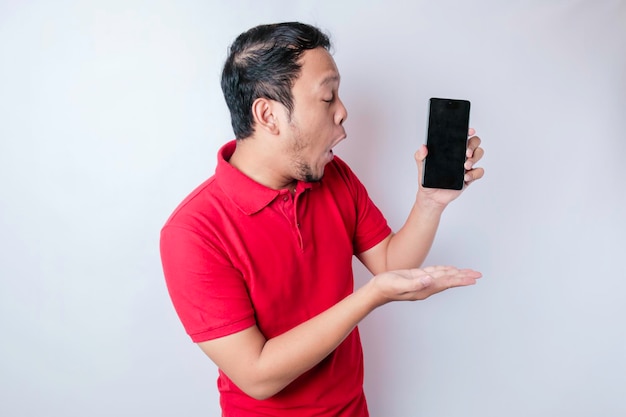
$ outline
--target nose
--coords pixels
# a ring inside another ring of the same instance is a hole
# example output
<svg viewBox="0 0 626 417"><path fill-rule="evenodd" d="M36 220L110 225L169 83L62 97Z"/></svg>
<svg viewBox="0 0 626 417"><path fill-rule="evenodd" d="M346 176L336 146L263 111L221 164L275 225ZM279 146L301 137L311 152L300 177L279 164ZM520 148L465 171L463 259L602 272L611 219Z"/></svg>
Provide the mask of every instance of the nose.
<svg viewBox="0 0 626 417"><path fill-rule="evenodd" d="M339 125L343 124L347 118L348 115L347 110L343 103L339 98L338 100L338 106L336 111L335 112L335 123Z"/></svg>

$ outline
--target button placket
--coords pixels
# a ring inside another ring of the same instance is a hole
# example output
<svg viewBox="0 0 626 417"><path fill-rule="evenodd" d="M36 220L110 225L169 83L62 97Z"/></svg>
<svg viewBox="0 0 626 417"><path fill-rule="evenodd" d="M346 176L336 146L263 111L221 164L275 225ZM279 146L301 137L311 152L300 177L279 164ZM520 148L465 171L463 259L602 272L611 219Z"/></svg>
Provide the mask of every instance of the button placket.
<svg viewBox="0 0 626 417"><path fill-rule="evenodd" d="M295 202L298 195L294 196L289 192L281 193L277 202L280 206L280 210L285 217L288 222L293 233L301 249L303 248L303 243L299 228L301 226L297 220L297 212Z"/></svg>
<svg viewBox="0 0 626 417"><path fill-rule="evenodd" d="M294 210L293 211L293 221L295 226L295 230L297 234L301 250L303 250L303 238L301 233L300 224L298 217L298 207L303 197L303 193L301 191L300 193L296 192L293 199Z"/></svg>

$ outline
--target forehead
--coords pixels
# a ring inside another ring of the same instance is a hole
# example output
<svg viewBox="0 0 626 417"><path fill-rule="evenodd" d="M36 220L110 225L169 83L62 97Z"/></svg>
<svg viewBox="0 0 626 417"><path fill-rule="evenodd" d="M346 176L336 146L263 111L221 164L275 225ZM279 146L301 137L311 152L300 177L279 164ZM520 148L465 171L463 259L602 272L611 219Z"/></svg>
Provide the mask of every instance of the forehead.
<svg viewBox="0 0 626 417"><path fill-rule="evenodd" d="M338 84L340 79L340 75L334 60L328 51L323 48L316 48L305 52L300 61L302 65L300 75L294 84L294 88L299 87L310 89L318 89L328 85L332 87Z"/></svg>

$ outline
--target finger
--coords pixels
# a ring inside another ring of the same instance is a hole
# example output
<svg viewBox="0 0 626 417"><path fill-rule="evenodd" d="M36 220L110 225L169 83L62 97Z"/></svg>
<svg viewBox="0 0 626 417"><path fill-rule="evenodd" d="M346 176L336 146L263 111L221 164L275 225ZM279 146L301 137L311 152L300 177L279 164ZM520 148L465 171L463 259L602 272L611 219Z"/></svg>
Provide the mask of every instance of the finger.
<svg viewBox="0 0 626 417"><path fill-rule="evenodd" d="M481 139L477 136L473 136L469 138L468 143L466 154L467 158L471 158L473 156L474 150L478 148L479 147L481 143Z"/></svg>
<svg viewBox="0 0 626 417"><path fill-rule="evenodd" d="M474 130L476 129L470 128L468 130L468 136L472 136L475 135L476 131Z"/></svg>
<svg viewBox="0 0 626 417"><path fill-rule="evenodd" d="M426 145L422 144L418 150L414 155L416 162L420 163L423 162L428 153L428 151Z"/></svg>
<svg viewBox="0 0 626 417"><path fill-rule="evenodd" d="M459 269L455 267L447 266L434 266L410 271L414 274L412 282L408 286L404 285L404 291L399 292L403 299L419 300L427 298L434 294L444 291L451 288L474 285L481 276L480 272L469 269ZM425 276L426 270L431 271Z"/></svg>
<svg viewBox="0 0 626 417"><path fill-rule="evenodd" d="M483 157L484 153L484 149L480 147L477 147L473 152L473 153L472 157L467 159L464 165L465 169L467 170L471 170L474 165L475 164Z"/></svg>
<svg viewBox="0 0 626 417"><path fill-rule="evenodd" d="M440 275L448 271L458 271L458 268L451 266L435 265L437 266L429 266L421 269L425 272L432 275Z"/></svg>
<svg viewBox="0 0 626 417"><path fill-rule="evenodd" d="M467 140L467 152L466 154L468 158L472 158L472 153L474 153L474 150L479 147L482 140L477 136L473 136Z"/></svg>
<svg viewBox="0 0 626 417"><path fill-rule="evenodd" d="M473 152L471 159L474 163L478 162L483 156L485 151L484 150L482 147L477 147Z"/></svg>
<svg viewBox="0 0 626 417"><path fill-rule="evenodd" d="M478 277L481 276L481 273L477 271L468 268L460 269L454 266L443 266L439 265L437 266L430 266L422 268L421 271L422 274L426 273L434 277L447 275L451 276L456 275L469 275ZM419 269L414 271L420 271Z"/></svg>
<svg viewBox="0 0 626 417"><path fill-rule="evenodd" d="M464 178L464 182L468 185L474 181L478 180L484 176L484 169L482 168L476 168L466 172Z"/></svg>
<svg viewBox="0 0 626 417"><path fill-rule="evenodd" d="M480 278L482 275L480 272L469 269L465 269L461 270L457 268L453 267L446 270L441 271L431 274L432 276L444 281L451 280L464 280L469 279L471 280Z"/></svg>
<svg viewBox="0 0 626 417"><path fill-rule="evenodd" d="M465 286L475 285L476 283L476 278L474 278L467 276L456 276L452 278L451 278L446 281L446 287L447 289Z"/></svg>
<svg viewBox="0 0 626 417"><path fill-rule="evenodd" d="M482 277L482 273L478 271L470 269L462 269L458 271L463 274L474 278L477 279Z"/></svg>
<svg viewBox="0 0 626 417"><path fill-rule="evenodd" d="M480 272L468 269L463 270L458 270L456 274L449 276L444 279L446 288L450 288L462 286L472 285L476 284L477 279L483 276Z"/></svg>
<svg viewBox="0 0 626 417"><path fill-rule="evenodd" d="M417 164L417 171L419 187L421 188L422 187L421 183L421 179L423 176L424 161L428 153L427 145L423 144L422 144L414 156Z"/></svg>

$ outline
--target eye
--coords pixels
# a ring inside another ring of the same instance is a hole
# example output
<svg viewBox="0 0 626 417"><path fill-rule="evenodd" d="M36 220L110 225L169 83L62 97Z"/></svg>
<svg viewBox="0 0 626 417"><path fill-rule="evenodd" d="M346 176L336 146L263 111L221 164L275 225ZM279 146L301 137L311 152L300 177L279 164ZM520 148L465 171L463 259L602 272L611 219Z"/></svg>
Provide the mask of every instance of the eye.
<svg viewBox="0 0 626 417"><path fill-rule="evenodd" d="M333 96L327 99L323 99L322 101L327 103L331 103L333 102L335 97L334 98L334 94Z"/></svg>

